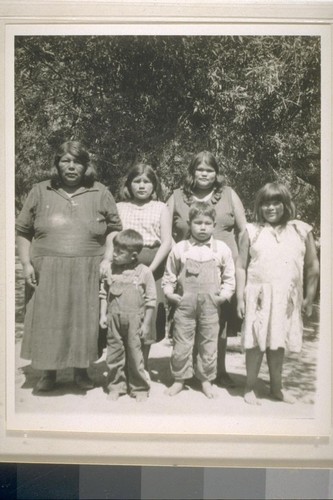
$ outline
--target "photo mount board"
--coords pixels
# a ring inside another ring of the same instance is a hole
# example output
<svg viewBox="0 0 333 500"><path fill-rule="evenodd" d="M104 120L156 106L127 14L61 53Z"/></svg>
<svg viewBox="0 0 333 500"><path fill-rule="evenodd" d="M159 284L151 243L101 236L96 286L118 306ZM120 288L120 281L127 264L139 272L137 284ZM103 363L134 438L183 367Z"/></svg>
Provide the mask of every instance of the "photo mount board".
<svg viewBox="0 0 333 500"><path fill-rule="evenodd" d="M331 426L331 265L330 260L331 250L331 120L332 116L331 93L331 46L332 24L329 10L322 9L319 21L317 7L303 5L307 18L302 20L302 4L290 5L293 15L292 20L283 18L281 7L270 5L269 14L252 4L254 16L241 16L234 22L240 10L229 5L230 17L217 19L208 5L203 7L195 3L184 5L184 13L191 4L200 15L187 19L183 16L169 18L161 15L159 20L143 15L143 5L133 4L138 15L133 17L122 13L131 4L124 2L116 19L98 18L95 6L84 4L84 14L90 11L96 21L87 22L85 16L59 15L59 2L54 2L47 15L42 5L38 6L41 15L36 14L27 20L28 5L20 2L23 9L11 18L7 15L1 18L3 27L2 52L3 75L2 92L6 105L1 120L3 143L2 155L6 184L1 187L3 191L1 212L5 220L3 235L7 245L3 250L1 284L7 300L1 300L4 334L2 340L3 398L1 402L4 409L1 425L0 444L1 455L9 461L44 461L90 463L113 463L205 465L256 466L264 465L289 466L327 466L332 459ZM16 415L14 402L13 357L14 350L13 299L15 292L13 269L14 228L13 221L13 196L15 169L14 158L13 59L13 40L16 35L52 34L56 35L91 34L135 34L141 34L243 34L264 35L299 34L320 36L322 40L322 190L322 210L321 333L326 339L320 344L318 380L329 381L328 386L319 387L316 418L309 422L284 420L279 422L260 419L239 418L232 422L219 415L210 420L208 430L203 419L192 415L181 418L175 416L152 419L150 415L139 418L122 416L117 422L110 422L112 414L101 417L94 415L88 423L77 414L60 416L34 414L29 416ZM170 3L160 4L160 13L170 10ZM104 8L115 9L111 4L104 4ZM66 8L70 2L60 2ZM249 9L248 2L242 9ZM276 19L272 14L276 8Z"/></svg>

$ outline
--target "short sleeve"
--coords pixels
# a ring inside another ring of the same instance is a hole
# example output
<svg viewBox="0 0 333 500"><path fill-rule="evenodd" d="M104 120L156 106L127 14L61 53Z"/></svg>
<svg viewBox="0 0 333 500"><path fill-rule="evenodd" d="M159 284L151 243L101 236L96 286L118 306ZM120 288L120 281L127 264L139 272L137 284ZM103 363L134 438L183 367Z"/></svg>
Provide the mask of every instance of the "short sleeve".
<svg viewBox="0 0 333 500"><path fill-rule="evenodd" d="M105 217L107 222L107 234L108 234L114 231L122 231L122 226L117 207L116 203L112 195L108 189L104 186L103 193L101 199L101 211Z"/></svg>
<svg viewBox="0 0 333 500"><path fill-rule="evenodd" d="M16 221L15 227L17 231L24 233L32 237L34 236L34 222L37 210L39 199L39 191L37 185L34 185L27 197L24 203L21 211Z"/></svg>
<svg viewBox="0 0 333 500"><path fill-rule="evenodd" d="M293 220L288 223L293 226L303 242L307 239L308 234L312 231L312 226L309 224L299 220Z"/></svg>
<svg viewBox="0 0 333 500"><path fill-rule="evenodd" d="M248 234L251 245L252 244L256 238L260 230L258 225L251 223L247 223L246 226L246 230Z"/></svg>

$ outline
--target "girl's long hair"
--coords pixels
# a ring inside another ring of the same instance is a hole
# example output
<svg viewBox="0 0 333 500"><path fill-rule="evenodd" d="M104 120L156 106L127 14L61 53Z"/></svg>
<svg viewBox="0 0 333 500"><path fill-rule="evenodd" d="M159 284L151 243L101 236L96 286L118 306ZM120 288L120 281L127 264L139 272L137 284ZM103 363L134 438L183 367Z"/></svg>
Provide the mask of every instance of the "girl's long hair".
<svg viewBox="0 0 333 500"><path fill-rule="evenodd" d="M134 179L135 178L142 175L146 175L147 177L153 185L152 199L163 201L162 191L159 179L153 168L149 164L143 163L138 163L131 168L127 176L124 180L122 188L120 190L120 197L121 201L127 201L133 199L133 194L131 188L131 184Z"/></svg>
<svg viewBox="0 0 333 500"><path fill-rule="evenodd" d="M290 220L294 219L296 214L295 206L291 198L290 190L283 184L279 182L275 181L270 183L265 184L257 193L255 201L254 210L254 217L255 221L261 224L265 223L262 213L262 205L267 202L272 201L278 201L282 203L284 207L284 211L283 215L281 219L281 224L286 224Z"/></svg>
<svg viewBox="0 0 333 500"><path fill-rule="evenodd" d="M184 181L183 188L184 193L188 197L192 197L195 187L195 172L197 168L201 163L205 163L214 169L216 173L216 179L214 183L213 190L216 192L221 191L226 183L219 166L215 157L211 152L207 151L201 151L193 157L188 167L187 173Z"/></svg>
<svg viewBox="0 0 333 500"><path fill-rule="evenodd" d="M85 167L85 170L81 184L82 186L86 187L90 187L93 185L96 178L96 172L93 166L91 165L90 156L88 152L84 146L78 141L66 141L60 146L55 155L54 160L54 165L51 170L51 186L54 188L59 188L62 184L62 183L59 171L59 164L60 160L64 155L69 153Z"/></svg>

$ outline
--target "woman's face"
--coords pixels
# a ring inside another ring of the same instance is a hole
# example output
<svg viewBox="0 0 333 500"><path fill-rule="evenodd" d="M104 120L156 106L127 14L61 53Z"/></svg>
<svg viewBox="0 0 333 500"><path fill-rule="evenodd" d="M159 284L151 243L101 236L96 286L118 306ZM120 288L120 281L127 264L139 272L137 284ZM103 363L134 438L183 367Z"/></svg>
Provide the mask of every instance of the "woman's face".
<svg viewBox="0 0 333 500"><path fill-rule="evenodd" d="M152 184L151 180L144 174L136 176L131 183L131 191L134 199L139 202L144 202L150 199L153 193L154 189L153 182Z"/></svg>
<svg viewBox="0 0 333 500"><path fill-rule="evenodd" d="M196 168L194 174L195 188L203 190L208 190L212 188L216 180L216 172L214 168L202 161Z"/></svg>
<svg viewBox="0 0 333 500"><path fill-rule="evenodd" d="M80 163L78 159L76 159L71 153L66 153L60 158L58 166L60 176L62 181L66 186L73 187L81 185L82 180L86 167Z"/></svg>

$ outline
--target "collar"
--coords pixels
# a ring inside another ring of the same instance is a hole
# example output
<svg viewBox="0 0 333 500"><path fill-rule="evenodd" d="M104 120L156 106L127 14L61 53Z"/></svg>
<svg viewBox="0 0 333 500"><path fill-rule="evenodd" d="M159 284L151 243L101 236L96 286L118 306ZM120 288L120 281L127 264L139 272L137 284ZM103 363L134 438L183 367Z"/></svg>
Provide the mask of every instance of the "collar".
<svg viewBox="0 0 333 500"><path fill-rule="evenodd" d="M207 240L204 242L200 242L191 236L189 240L189 241L193 247L194 246L205 247L212 248L213 239L212 235L209 240Z"/></svg>
<svg viewBox="0 0 333 500"><path fill-rule="evenodd" d="M48 180L46 185L46 189L51 190L55 192L61 196L67 199L74 198L72 197L78 196L86 192L91 192L98 191L100 190L99 183L95 182L94 183L92 187L88 188L82 186L82 188L71 196L69 197L64 195L60 189L58 188L54 188L51 186L51 182L52 181Z"/></svg>

